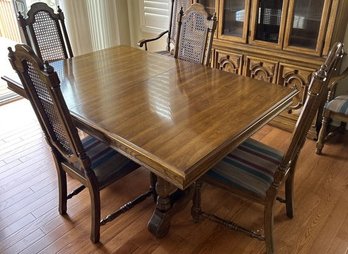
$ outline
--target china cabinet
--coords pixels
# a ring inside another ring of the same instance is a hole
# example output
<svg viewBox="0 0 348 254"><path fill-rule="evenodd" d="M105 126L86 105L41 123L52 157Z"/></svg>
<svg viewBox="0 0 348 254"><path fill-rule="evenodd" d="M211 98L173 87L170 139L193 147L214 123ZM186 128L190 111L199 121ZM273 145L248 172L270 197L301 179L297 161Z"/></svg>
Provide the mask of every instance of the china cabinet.
<svg viewBox="0 0 348 254"><path fill-rule="evenodd" d="M348 18L348 0L196 0L206 6L207 11L211 14L216 13L218 20L218 27L214 38L212 64L215 68L269 82L298 89L299 93L293 101L293 105L273 121L273 125L280 127L287 130L292 130L303 105L306 93L312 72L322 64L331 46L334 42L343 40ZM315 124L307 136L316 138Z"/></svg>

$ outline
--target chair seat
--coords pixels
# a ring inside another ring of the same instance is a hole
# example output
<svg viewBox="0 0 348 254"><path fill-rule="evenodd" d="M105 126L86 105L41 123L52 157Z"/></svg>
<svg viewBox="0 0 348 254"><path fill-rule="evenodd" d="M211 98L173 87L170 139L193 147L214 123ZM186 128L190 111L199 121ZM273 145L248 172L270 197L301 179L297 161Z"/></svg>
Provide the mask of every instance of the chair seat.
<svg viewBox="0 0 348 254"><path fill-rule="evenodd" d="M260 198L266 198L266 192L273 181L273 176L283 157L283 153L257 141L252 139L248 139L233 151L225 157L207 173L206 172L205 178L214 182L216 182L220 185L224 185L228 188L235 188L241 191L245 191L252 195L255 195Z"/></svg>
<svg viewBox="0 0 348 254"><path fill-rule="evenodd" d="M340 113L346 115L348 115L348 95L340 95L342 96L338 96L326 104L325 107L326 109L331 111L333 112Z"/></svg>
<svg viewBox="0 0 348 254"><path fill-rule="evenodd" d="M85 150L91 161L91 169L94 171L99 183L100 188L104 187L108 184L126 175L131 172L140 167L139 165L111 148L101 141L91 136L86 136L82 141L83 146Z"/></svg>

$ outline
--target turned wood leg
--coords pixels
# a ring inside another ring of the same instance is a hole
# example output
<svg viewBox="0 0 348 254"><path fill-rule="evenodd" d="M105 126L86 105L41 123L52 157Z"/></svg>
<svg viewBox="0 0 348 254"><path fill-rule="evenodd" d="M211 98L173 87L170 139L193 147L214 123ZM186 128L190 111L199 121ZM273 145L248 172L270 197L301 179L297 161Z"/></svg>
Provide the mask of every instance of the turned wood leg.
<svg viewBox="0 0 348 254"><path fill-rule="evenodd" d="M273 211L274 199L273 201L269 201L265 206L264 217L264 229L266 246L267 254L272 254L274 253L274 249L273 230L273 226L274 220L273 215Z"/></svg>
<svg viewBox="0 0 348 254"><path fill-rule="evenodd" d="M101 218L100 211L100 200L99 189L90 187L89 185L89 190L91 202L91 233L90 238L93 243L95 243L99 242L100 236L100 216Z"/></svg>
<svg viewBox="0 0 348 254"><path fill-rule="evenodd" d="M160 177L157 177L156 189L157 195L157 202L155 210L148 224L148 229L152 234L158 238L162 238L168 233L170 225L171 212L172 204L171 200L170 195L175 192L177 188L173 185L166 181Z"/></svg>
<svg viewBox="0 0 348 254"><path fill-rule="evenodd" d="M294 202L293 198L294 186L294 175L292 172L287 179L285 185L286 206L286 213L289 218L293 218L294 214Z"/></svg>
<svg viewBox="0 0 348 254"><path fill-rule="evenodd" d="M197 180L194 185L193 203L192 206L191 211L191 215L193 219L194 222L197 223L199 222L201 213L202 213L201 206L201 191L202 181L198 180Z"/></svg>
<svg viewBox="0 0 348 254"><path fill-rule="evenodd" d="M345 122L341 122L340 124L340 128L339 129L341 134L344 134L346 129L347 123Z"/></svg>
<svg viewBox="0 0 348 254"><path fill-rule="evenodd" d="M65 215L67 211L67 181L66 172L62 169L55 156L53 156L55 161L58 179L58 183L59 199L59 212L61 215Z"/></svg>
<svg viewBox="0 0 348 254"><path fill-rule="evenodd" d="M150 172L150 189L152 192L153 199L156 204L157 201L157 193L156 189L157 177L154 173Z"/></svg>
<svg viewBox="0 0 348 254"><path fill-rule="evenodd" d="M320 155L322 151L324 144L324 140L326 136L329 119L329 111L326 111L325 109L323 116L322 122L322 126L320 130L318 140L316 144L316 153Z"/></svg>

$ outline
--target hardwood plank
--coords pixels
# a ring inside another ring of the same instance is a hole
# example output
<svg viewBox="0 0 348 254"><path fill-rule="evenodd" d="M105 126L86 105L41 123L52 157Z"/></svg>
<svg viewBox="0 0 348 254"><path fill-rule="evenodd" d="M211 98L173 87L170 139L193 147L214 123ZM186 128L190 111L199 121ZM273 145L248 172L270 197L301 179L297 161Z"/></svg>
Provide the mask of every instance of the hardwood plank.
<svg viewBox="0 0 348 254"><path fill-rule="evenodd" d="M4 254L7 253L9 254L18 253L23 250L34 241L35 241L43 236L45 234L39 229L37 229L29 234L25 237L20 240L10 247L3 251Z"/></svg>
<svg viewBox="0 0 348 254"><path fill-rule="evenodd" d="M12 234L19 230L26 225L35 220L35 218L33 215L29 214L27 214L27 215L21 218L20 218L15 222L8 226L1 229L0 232L0 241L1 241Z"/></svg>
<svg viewBox="0 0 348 254"><path fill-rule="evenodd" d="M338 233L340 228L343 224L345 218L347 218L348 204L348 198L343 195L338 195L338 199L336 203L329 216L325 222L312 245L312 246L308 247L315 253L321 253L319 252L327 253L329 252L329 248L333 245L333 241ZM334 217L335 219L333 222L330 217Z"/></svg>
<svg viewBox="0 0 348 254"><path fill-rule="evenodd" d="M51 157L47 156L45 156L41 154L41 156L35 156L29 160L24 161L24 162L19 159L17 160L21 163L14 163L13 167L17 167L16 168L16 171L10 170L6 170L1 172L0 175L1 179L0 177L1 184L5 184L6 183L11 182L11 180L7 179L8 177L12 178L12 181L18 177L22 177L26 174L35 171L41 167L46 166L44 165L51 164L52 166L52 162ZM12 167L10 167L6 169L11 169ZM2 191L5 191L4 187Z"/></svg>
<svg viewBox="0 0 348 254"><path fill-rule="evenodd" d="M0 203L0 211L11 206L29 196L32 195L33 191L29 188L27 188L22 191L15 194L5 200L1 202ZM2 198L4 197L2 196L1 196Z"/></svg>

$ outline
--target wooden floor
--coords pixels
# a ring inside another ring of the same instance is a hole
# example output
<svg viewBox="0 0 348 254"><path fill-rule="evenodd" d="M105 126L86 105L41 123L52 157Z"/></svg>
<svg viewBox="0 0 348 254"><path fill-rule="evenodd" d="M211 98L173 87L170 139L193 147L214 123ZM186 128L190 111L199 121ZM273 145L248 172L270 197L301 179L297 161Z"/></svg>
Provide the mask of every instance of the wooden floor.
<svg viewBox="0 0 348 254"><path fill-rule="evenodd" d="M147 230L147 223L155 206L150 198L116 220L101 228L101 244L93 245L89 239L90 226L89 197L87 190L68 201L68 216L63 217L58 214L57 205L57 187L56 174L49 151L35 117L27 100L20 100L0 107L0 253L152 253L156 254L167 253L265 253L264 243L239 233L230 231L209 221L205 221L195 225L190 218L190 204L173 218L170 232L166 238L159 240L154 238ZM335 138L335 142L324 147L325 156L317 156L314 152L315 142L308 140L299 159L295 193L295 217L291 220L286 217L283 205L276 204L275 231L276 249L278 253L348 253L348 135ZM220 190L205 186L203 190L203 209L214 212L227 218L231 218L243 225L260 230L262 223L262 210L259 206L236 198ZM147 189L148 185L148 172L144 169L102 191L102 214L106 215L128 200ZM280 130L267 126L255 135L258 140L285 150L291 134ZM69 190L76 186L77 182L70 179Z"/></svg>

